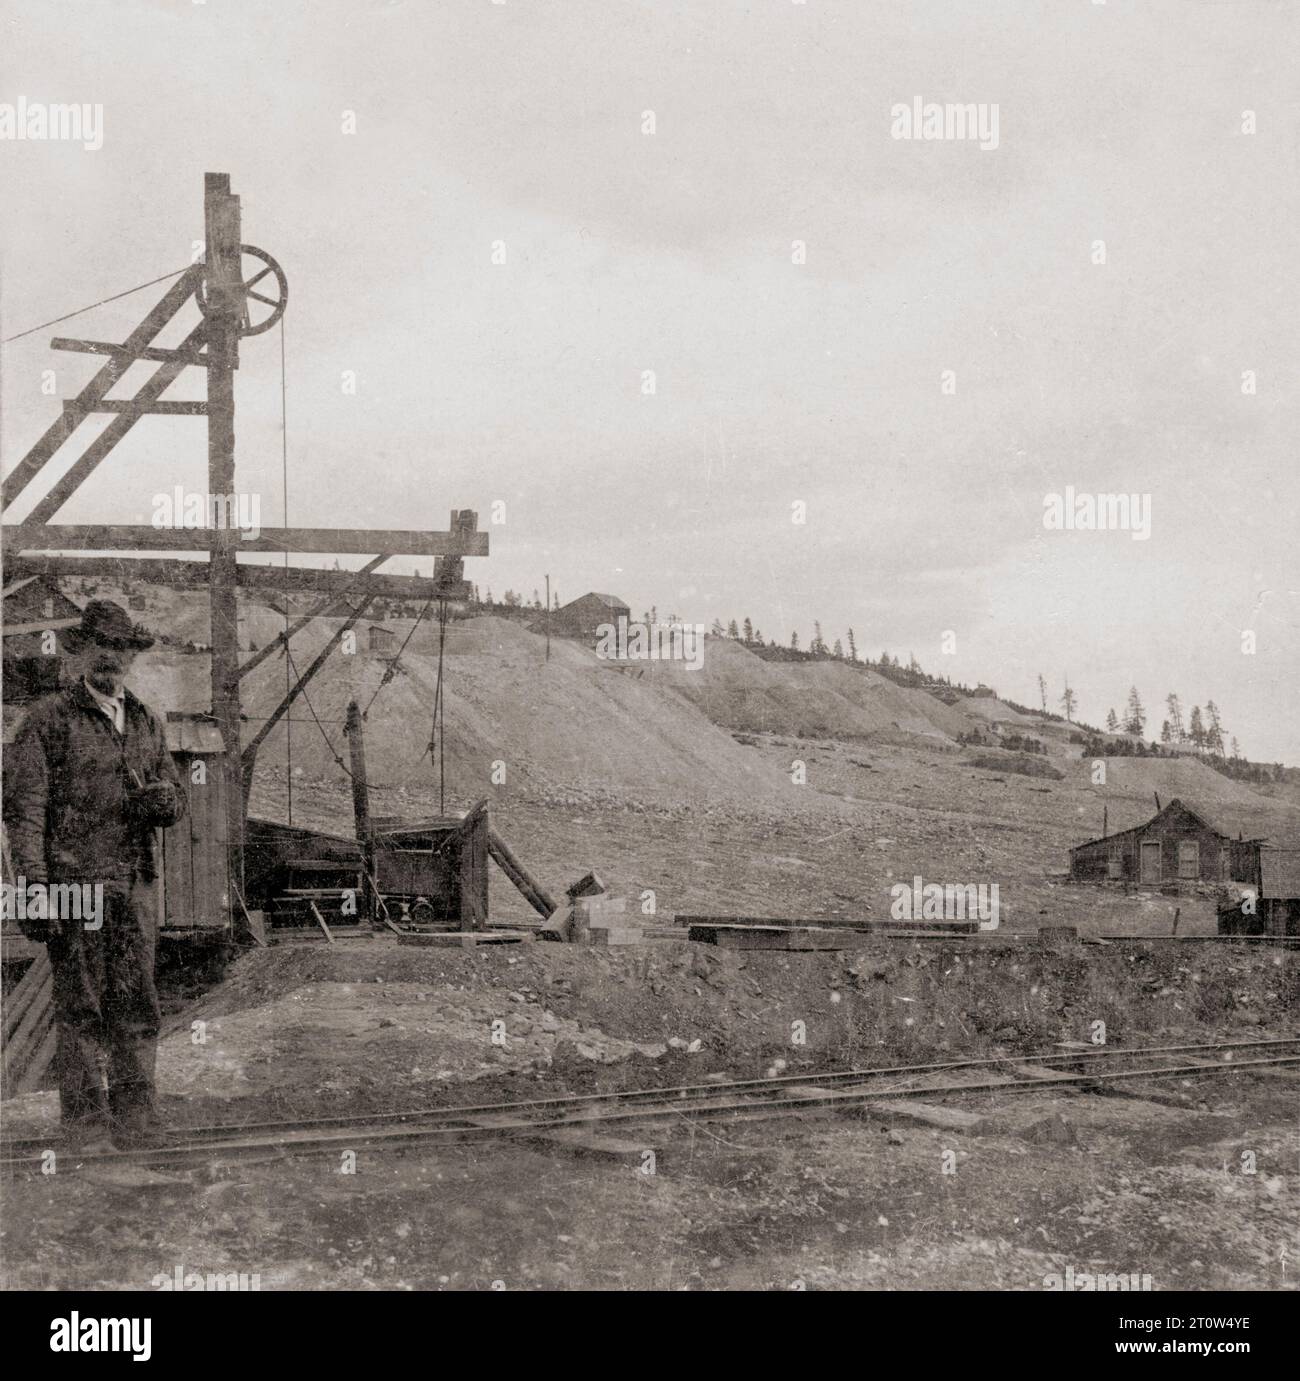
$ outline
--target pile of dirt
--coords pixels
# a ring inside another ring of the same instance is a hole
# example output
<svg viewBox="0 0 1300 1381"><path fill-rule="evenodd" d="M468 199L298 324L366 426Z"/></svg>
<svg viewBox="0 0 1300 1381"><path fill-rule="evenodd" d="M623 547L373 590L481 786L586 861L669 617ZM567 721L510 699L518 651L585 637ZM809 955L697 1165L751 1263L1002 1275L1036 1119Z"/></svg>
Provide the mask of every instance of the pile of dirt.
<svg viewBox="0 0 1300 1381"><path fill-rule="evenodd" d="M601 662L591 650L569 641L554 639L548 662L543 638L508 620L481 618L448 624L443 664L446 738L439 750L457 799L539 797L573 790L635 799L778 798L790 792L789 780L740 745L691 702L632 670ZM341 732L350 699L365 708L378 693L365 723L368 774L377 786L432 787L438 772L428 752L439 666L437 628L428 623L417 626L399 662L368 649L368 625L361 623L354 651L335 650L294 710L292 757L296 775L312 780L336 775L348 748ZM139 660L131 684L147 701L161 708L197 711L208 704L209 657L158 646ZM284 694L285 663L278 654L268 658L243 682L247 736L256 731ZM248 606L241 621L241 639L248 650L264 647L283 629L283 618L267 608ZM321 619L293 639L294 666L303 671L339 625L339 620ZM287 727L281 721L260 748L259 769L284 774ZM409 620L388 623L401 643L413 626Z"/></svg>
<svg viewBox="0 0 1300 1381"><path fill-rule="evenodd" d="M1038 730L1043 729L1044 723L1039 717L1025 714L1013 708L995 697L979 696L961 698L956 706L962 713L974 719L990 722L996 721L1009 724L1028 726Z"/></svg>
<svg viewBox="0 0 1300 1381"><path fill-rule="evenodd" d="M930 739L952 740L973 726L960 711L924 691L902 687L873 671L831 661L807 662L766 661L732 639L709 637L705 642L703 664L697 671L673 662L652 664L651 675L697 707L715 724L746 733L767 732L819 738L868 739L883 733L900 732Z"/></svg>

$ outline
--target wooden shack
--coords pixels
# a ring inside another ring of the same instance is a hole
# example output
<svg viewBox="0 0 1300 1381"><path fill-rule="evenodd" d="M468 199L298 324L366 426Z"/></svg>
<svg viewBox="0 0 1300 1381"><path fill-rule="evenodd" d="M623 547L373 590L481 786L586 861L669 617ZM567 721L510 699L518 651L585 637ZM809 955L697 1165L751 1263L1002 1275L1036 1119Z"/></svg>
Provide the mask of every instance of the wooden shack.
<svg viewBox="0 0 1300 1381"><path fill-rule="evenodd" d="M1077 881L1118 881L1154 886L1165 884L1219 883L1240 878L1241 871L1249 865L1250 849L1262 841L1245 839L1239 829L1235 839L1230 826L1211 821L1176 798L1143 823L1081 844L1070 850L1070 878Z"/></svg>
<svg viewBox="0 0 1300 1381"><path fill-rule="evenodd" d="M615 595L597 592L589 592L558 609L550 616L552 631L559 634L588 638L596 636L602 628L616 626L620 617L630 618L630 607Z"/></svg>

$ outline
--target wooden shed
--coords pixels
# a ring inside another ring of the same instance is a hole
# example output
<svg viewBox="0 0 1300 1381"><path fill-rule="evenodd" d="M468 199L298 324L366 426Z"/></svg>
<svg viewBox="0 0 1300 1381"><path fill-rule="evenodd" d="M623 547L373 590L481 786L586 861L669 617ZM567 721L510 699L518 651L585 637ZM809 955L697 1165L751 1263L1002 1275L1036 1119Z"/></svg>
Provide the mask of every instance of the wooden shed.
<svg viewBox="0 0 1300 1381"><path fill-rule="evenodd" d="M1223 822L1212 822L1176 798L1143 824L1081 844L1070 850L1070 878L1080 881L1120 881L1149 885L1181 883L1217 883L1237 879L1249 865L1250 849L1259 845L1259 839L1247 840Z"/></svg>
<svg viewBox="0 0 1300 1381"><path fill-rule="evenodd" d="M551 629L558 634L568 634L585 637L595 636L603 625L616 625L619 617L629 618L630 612L629 606L616 596L597 592L590 592L557 609L551 616Z"/></svg>
<svg viewBox="0 0 1300 1381"><path fill-rule="evenodd" d="M369 635L368 648L371 653L383 656L394 654L397 646L395 631L378 623L369 625Z"/></svg>
<svg viewBox="0 0 1300 1381"><path fill-rule="evenodd" d="M165 932L226 930L231 923L231 894L228 864L228 836L224 777L219 760L226 750L218 726L208 717L169 711L163 730L188 802L187 816L175 826L160 832L160 921Z"/></svg>

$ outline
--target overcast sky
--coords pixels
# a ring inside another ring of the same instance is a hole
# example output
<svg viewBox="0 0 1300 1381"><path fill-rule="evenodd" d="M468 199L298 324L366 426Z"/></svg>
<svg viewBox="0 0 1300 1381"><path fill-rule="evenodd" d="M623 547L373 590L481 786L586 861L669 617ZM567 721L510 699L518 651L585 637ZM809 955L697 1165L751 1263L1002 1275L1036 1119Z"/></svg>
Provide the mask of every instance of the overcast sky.
<svg viewBox="0 0 1300 1381"><path fill-rule="evenodd" d="M202 173L228 171L243 202L243 235L285 265L290 523L445 528L450 508L507 506L488 559L466 562L479 587L532 593L548 570L563 600L595 588L701 622L750 616L767 637L856 634L860 650L916 656L926 668L1035 704L1040 670L1057 698L1066 674L1094 723L1138 685L1158 731L1164 695L1214 701L1250 756L1300 763L1300 576L1296 426L1300 6L1266 0L1015 4L861 0L441 0L437 3L6 0L0 35L0 102L102 104L104 145L3 140L3 336L186 264L202 231ZM155 492L206 486L205 432L191 419L146 420L61 512L61 521L148 521ZM3 347L3 467L10 468L57 414L41 371L55 368L58 398L74 395L97 362L47 349L57 332L120 340L161 286ZM282 522L279 332L243 344L237 420L239 488L260 494L265 525ZM1151 495L1151 534L1045 531L1044 496L1075 491ZM894 139L891 106L915 100L998 105L998 144ZM202 396L188 380L167 396Z"/></svg>

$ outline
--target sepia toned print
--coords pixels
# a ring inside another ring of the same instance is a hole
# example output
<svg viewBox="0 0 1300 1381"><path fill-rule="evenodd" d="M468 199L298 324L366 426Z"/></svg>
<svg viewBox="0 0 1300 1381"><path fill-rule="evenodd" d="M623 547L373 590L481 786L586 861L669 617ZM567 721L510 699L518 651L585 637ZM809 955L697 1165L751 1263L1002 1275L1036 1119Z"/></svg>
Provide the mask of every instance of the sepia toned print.
<svg viewBox="0 0 1300 1381"><path fill-rule="evenodd" d="M62 1311L48 1348L171 1359L169 1336L109 1293L289 1295L310 1291L982 1291L1049 1297L1294 1289L1300 1033L1300 573L1295 421L1298 11L1275 3L855 3L851 0L358 0L52 6L14 0L0 83L4 823L0 1278L6 1290L95 1291ZM1129 1334L1193 1353L1214 1341L1134 1312Z"/></svg>

